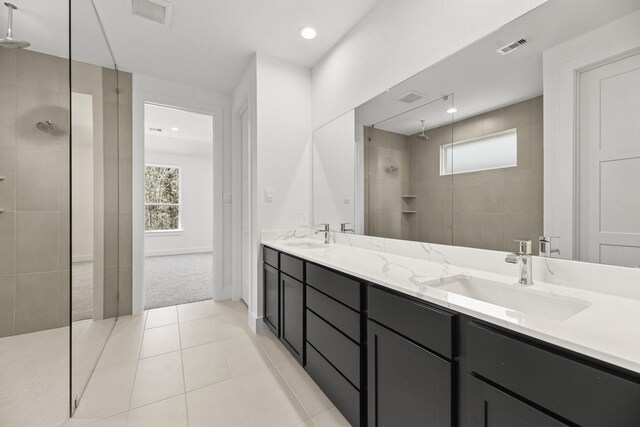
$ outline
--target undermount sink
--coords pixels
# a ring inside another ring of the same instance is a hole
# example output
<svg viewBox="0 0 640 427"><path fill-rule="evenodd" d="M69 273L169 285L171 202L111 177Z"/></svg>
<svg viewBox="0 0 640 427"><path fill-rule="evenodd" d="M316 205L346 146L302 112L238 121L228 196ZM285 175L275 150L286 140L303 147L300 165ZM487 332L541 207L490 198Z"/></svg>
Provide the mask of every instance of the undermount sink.
<svg viewBox="0 0 640 427"><path fill-rule="evenodd" d="M517 284L509 285L478 278L465 276L454 276L427 284L427 286L478 300L508 309L549 320L560 321L566 320L588 308L593 303L570 297L558 296L542 291L527 288Z"/></svg>
<svg viewBox="0 0 640 427"><path fill-rule="evenodd" d="M284 244L284 245L296 248L305 249L313 249L322 248L326 246L325 244L319 242L309 241L290 241L282 243Z"/></svg>

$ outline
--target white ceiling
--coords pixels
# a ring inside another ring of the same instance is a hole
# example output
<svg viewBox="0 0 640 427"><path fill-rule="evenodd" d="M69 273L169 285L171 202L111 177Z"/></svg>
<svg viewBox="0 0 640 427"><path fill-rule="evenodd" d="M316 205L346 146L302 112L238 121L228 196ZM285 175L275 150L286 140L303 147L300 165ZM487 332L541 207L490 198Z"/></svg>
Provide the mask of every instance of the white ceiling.
<svg viewBox="0 0 640 427"><path fill-rule="evenodd" d="M540 95L543 91L542 78L542 52L547 49L614 20L640 9L640 0L550 0L549 1L490 35L414 76L356 109L356 121L366 125L376 124L377 128L408 135L417 133L420 129L420 119L426 119L427 128L437 127L451 121L452 117L444 113L445 108L439 108L435 103L404 114L400 114L449 93L453 94L458 112L454 115L456 121ZM530 42L504 57L495 50L525 36ZM424 98L411 104L404 103L396 100L411 90L424 94Z"/></svg>
<svg viewBox="0 0 640 427"><path fill-rule="evenodd" d="M175 82L231 93L249 63L255 51L310 68L326 53L373 7L377 0L189 0L172 0L172 14L170 26L166 27L131 15L125 7L126 0L94 0L118 65L121 69ZM317 38L311 41L302 39L297 32L304 26L314 26L318 32Z"/></svg>
<svg viewBox="0 0 640 427"><path fill-rule="evenodd" d="M29 41L32 46L28 49L64 58L69 58L69 24L70 2L72 6L71 18L72 50L73 59L112 68L114 64L99 25L91 0L40 0L36 1L28 0L10 0L19 8L14 13L13 33L15 38ZM6 34L7 14L6 7L0 2L0 34Z"/></svg>
<svg viewBox="0 0 640 427"><path fill-rule="evenodd" d="M173 108L150 104L145 104L144 112L145 122L145 151L196 156L211 156L213 151L213 117L209 115ZM162 129L162 131L156 131L151 129Z"/></svg>
<svg viewBox="0 0 640 427"><path fill-rule="evenodd" d="M377 0L172 0L172 16L170 25L166 27L132 15L126 8L126 0L94 0L117 63L120 69L170 81L228 93L232 92L256 51L309 68L318 61L374 6ZM16 37L31 41L33 50L63 57L69 57L68 19L69 9L67 0L12 0L20 9L14 14L14 32ZM91 0L72 0L72 59L109 67L114 67L103 36ZM319 31L315 40L304 40L298 34L300 27L313 26ZM0 32L6 33L6 11L0 12Z"/></svg>

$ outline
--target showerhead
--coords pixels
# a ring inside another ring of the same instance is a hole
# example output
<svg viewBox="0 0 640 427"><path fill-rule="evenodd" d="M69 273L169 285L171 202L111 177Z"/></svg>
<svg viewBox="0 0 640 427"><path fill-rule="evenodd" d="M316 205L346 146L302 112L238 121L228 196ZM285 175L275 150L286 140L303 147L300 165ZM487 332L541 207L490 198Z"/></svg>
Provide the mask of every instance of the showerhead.
<svg viewBox="0 0 640 427"><path fill-rule="evenodd" d="M56 132L56 128L53 121L49 120L48 120L44 122L39 122L36 124L36 128L41 131L49 134L53 134Z"/></svg>
<svg viewBox="0 0 640 427"><path fill-rule="evenodd" d="M10 48L14 49L17 48L25 48L30 46L30 42L14 39L12 35L13 11L17 9L17 7L10 3L6 2L4 3L8 10L8 17L7 34L6 38L0 40L0 47L5 48Z"/></svg>
<svg viewBox="0 0 640 427"><path fill-rule="evenodd" d="M421 140L425 140L423 141L429 140L429 137L425 134L425 130L424 126L425 120L421 120L421 122L422 128L421 133L417 134L416 137Z"/></svg>

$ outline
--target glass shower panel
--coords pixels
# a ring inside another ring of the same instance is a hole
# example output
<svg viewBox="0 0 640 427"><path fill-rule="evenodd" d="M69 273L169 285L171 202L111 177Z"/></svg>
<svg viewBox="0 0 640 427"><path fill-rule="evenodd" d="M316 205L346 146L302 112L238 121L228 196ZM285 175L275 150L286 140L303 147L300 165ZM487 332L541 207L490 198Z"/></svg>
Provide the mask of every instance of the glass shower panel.
<svg viewBox="0 0 640 427"><path fill-rule="evenodd" d="M0 425L61 425L70 414L69 368L70 356L70 260L70 195L69 34L69 3L65 0L36 2L16 1L16 7L8 3L0 4L0 37L4 37L9 12L13 14L12 43L5 39L0 44Z"/></svg>
<svg viewBox="0 0 640 427"><path fill-rule="evenodd" d="M92 2L72 0L71 119L71 205L72 209L71 234L71 295L72 411L79 417L89 417L95 414L83 414L88 408L82 406L83 398L92 393L87 385L95 369L100 369L99 360L118 317L119 233L118 92L118 73Z"/></svg>

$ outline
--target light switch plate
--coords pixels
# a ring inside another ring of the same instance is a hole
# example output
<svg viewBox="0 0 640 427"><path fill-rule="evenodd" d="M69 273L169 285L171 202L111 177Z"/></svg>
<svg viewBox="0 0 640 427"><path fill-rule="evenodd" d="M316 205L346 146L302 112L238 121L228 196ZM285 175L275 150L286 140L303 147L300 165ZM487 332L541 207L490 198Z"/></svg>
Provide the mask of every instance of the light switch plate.
<svg viewBox="0 0 640 427"><path fill-rule="evenodd" d="M265 190L265 201L268 202L272 202L273 200L274 195L273 194L273 189L270 187L266 187Z"/></svg>
<svg viewBox="0 0 640 427"><path fill-rule="evenodd" d="M303 212L301 212L300 215L300 225L305 226L309 225L308 224L307 215Z"/></svg>

